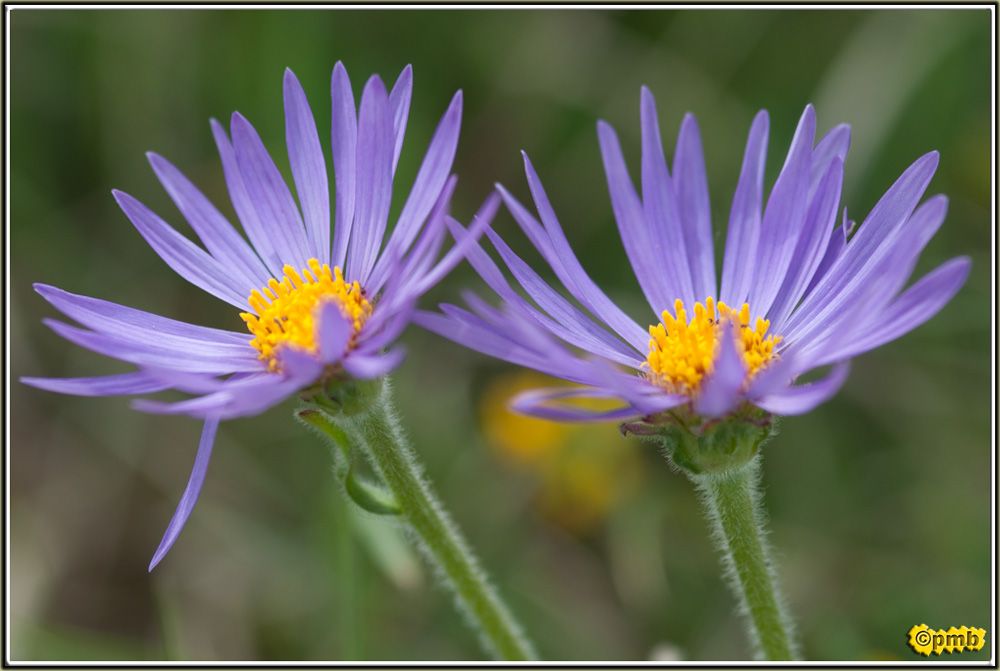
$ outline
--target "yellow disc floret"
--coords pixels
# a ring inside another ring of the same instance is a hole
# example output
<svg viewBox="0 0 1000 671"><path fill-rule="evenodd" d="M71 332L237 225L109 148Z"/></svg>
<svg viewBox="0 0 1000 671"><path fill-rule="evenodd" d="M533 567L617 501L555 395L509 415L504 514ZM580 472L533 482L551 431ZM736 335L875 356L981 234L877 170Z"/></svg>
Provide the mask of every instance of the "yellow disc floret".
<svg viewBox="0 0 1000 671"><path fill-rule="evenodd" d="M748 379L765 367L777 356L774 350L781 340L780 336L768 335L769 321L758 317L751 327L749 305L745 303L737 312L722 302L716 303L712 297L707 297L704 304L699 302L694 305L694 315L689 321L683 302L679 299L674 302L674 316L667 311L662 312L662 322L648 329L651 336L646 364L649 379L672 392L691 395L697 392L704 377L712 370L724 324L732 321L738 328L737 346L748 372Z"/></svg>
<svg viewBox="0 0 1000 671"><path fill-rule="evenodd" d="M284 265L282 280L271 278L266 287L251 291L248 302L255 313L246 312L239 314L254 337L250 344L258 350L260 359L268 363L269 370L276 372L280 367L276 354L282 346L289 345L314 353L318 351L317 332L318 307L328 301L334 302L346 318L352 320L355 334L360 330L372 311L372 305L366 298L358 282L347 284L339 267L331 268L314 258L308 261L308 268L303 268L300 273L290 265Z"/></svg>

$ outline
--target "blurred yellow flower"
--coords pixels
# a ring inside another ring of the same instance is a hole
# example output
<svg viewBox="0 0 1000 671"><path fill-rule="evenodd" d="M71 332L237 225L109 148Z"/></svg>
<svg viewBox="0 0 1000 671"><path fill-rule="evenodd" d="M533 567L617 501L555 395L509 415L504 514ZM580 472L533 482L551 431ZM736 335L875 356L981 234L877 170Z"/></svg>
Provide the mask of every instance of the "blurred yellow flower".
<svg viewBox="0 0 1000 671"><path fill-rule="evenodd" d="M516 393L541 387L567 384L532 371L518 371L496 378L486 389L481 397L480 413L484 434L490 447L504 460L515 468L532 473L537 480L539 489L537 503L543 515L571 532L583 534L594 530L635 485L639 474L637 456L631 444L623 444L615 424L577 424L554 422L517 414L507 406ZM580 404L590 409L603 409L611 402L598 399L580 399Z"/></svg>

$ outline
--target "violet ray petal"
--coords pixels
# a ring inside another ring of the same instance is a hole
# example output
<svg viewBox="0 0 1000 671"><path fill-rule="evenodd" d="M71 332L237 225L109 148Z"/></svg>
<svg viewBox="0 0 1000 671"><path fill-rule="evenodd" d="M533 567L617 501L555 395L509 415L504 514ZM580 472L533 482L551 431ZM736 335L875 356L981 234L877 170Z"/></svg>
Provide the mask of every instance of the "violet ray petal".
<svg viewBox="0 0 1000 671"><path fill-rule="evenodd" d="M335 65L331 79L332 117L331 145L335 179L335 221L331 265L344 268L353 228L357 182L356 154L358 126L357 111L349 77L342 63L338 61Z"/></svg>
<svg viewBox="0 0 1000 671"><path fill-rule="evenodd" d="M394 144L392 171L394 175L401 152L406 130L411 100L413 79L412 66L408 64L403 69L398 77L389 94L389 103L393 114Z"/></svg>
<svg viewBox="0 0 1000 671"><path fill-rule="evenodd" d="M553 319L545 319L545 325L556 335L569 343L596 354L633 366L638 360L633 349L593 321L552 288L494 232L490 230L487 234L508 268L531 299ZM512 302L513 296L519 296L512 291L498 291L505 300ZM493 262L482 252L485 259L478 258L480 266ZM480 271L481 275L489 282L484 273ZM498 276L499 271L494 264Z"/></svg>
<svg viewBox="0 0 1000 671"><path fill-rule="evenodd" d="M768 198L761 225L754 279L749 294L749 302L756 314L766 315L784 280L795 249L806 213L811 155L815 130L815 112L809 104L801 116L784 165Z"/></svg>
<svg viewBox="0 0 1000 671"><path fill-rule="evenodd" d="M851 127L846 124L839 124L830 130L817 144L813 151L810 175L809 202L813 199L815 192L833 160L838 159L845 164L851 140Z"/></svg>
<svg viewBox="0 0 1000 671"><path fill-rule="evenodd" d="M642 206L626 166L619 141L613 129L605 122L598 122L598 138L612 207L622 242L636 278L654 314L671 303L676 296L676 291L664 281L664 264L654 245Z"/></svg>
<svg viewBox="0 0 1000 671"><path fill-rule="evenodd" d="M150 151L147 157L156 175L182 214L195 231L209 253L232 272L239 275L247 287L263 286L270 276L269 271L250 246L200 190L166 159Z"/></svg>
<svg viewBox="0 0 1000 671"><path fill-rule="evenodd" d="M212 118L210 122L213 135L223 168L224 177L233 207L254 249L270 272L272 277L281 277L284 263L279 252L271 241L270 232L258 216L238 167L235 153L225 130L219 122Z"/></svg>
<svg viewBox="0 0 1000 671"><path fill-rule="evenodd" d="M408 250L440 201L440 195L445 188L455 157L460 132L463 100L462 92L458 91L454 96L448 108L439 123L431 140L419 170L398 218L395 228L387 244L387 249L393 249L402 254ZM376 282L384 281L384 272L385 254L371 275Z"/></svg>
<svg viewBox="0 0 1000 671"><path fill-rule="evenodd" d="M319 346L319 358L326 364L335 363L343 357L354 330L351 320L343 315L339 307L334 301L330 300L320 305L317 332L317 339Z"/></svg>
<svg viewBox="0 0 1000 671"><path fill-rule="evenodd" d="M724 415L736 406L741 397L741 389L747 374L746 367L737 348L735 328L730 321L723 329L712 372L703 379L701 390L694 402L694 409L700 415L708 417L716 417Z"/></svg>
<svg viewBox="0 0 1000 671"><path fill-rule="evenodd" d="M357 173L355 222L348 254L346 276L365 285L380 248L386 227L392 192L392 174L391 170L393 146L392 119L384 84L378 76L373 76L368 81L362 93L359 115L356 165Z"/></svg>
<svg viewBox="0 0 1000 671"><path fill-rule="evenodd" d="M349 374L356 379L372 379L384 376L397 367L405 357L405 349L402 345L397 347L384 354L368 354L352 353L345 358L342 365Z"/></svg>
<svg viewBox="0 0 1000 671"><path fill-rule="evenodd" d="M880 346L905 334L921 325L935 315L951 300L967 279L972 264L968 257L957 257L941 265L927 274L900 295L884 312L881 319L867 331L842 343L841 347L824 354L819 360L820 364L839 358L853 357Z"/></svg>
<svg viewBox="0 0 1000 671"><path fill-rule="evenodd" d="M128 373L93 377L63 378L20 377L20 381L25 384L51 392L80 396L110 396L152 393L168 389L170 385L152 378L144 371L134 371Z"/></svg>
<svg viewBox="0 0 1000 671"><path fill-rule="evenodd" d="M256 415L283 401L289 396L316 379L322 371L323 365L319 360L305 352L286 347L279 354L284 368L283 373L238 380L220 386L220 390L206 395L173 403L141 399L132 402L132 407L137 410L155 414L180 414L204 418L215 416L223 420Z"/></svg>
<svg viewBox="0 0 1000 671"><path fill-rule="evenodd" d="M659 259L667 293L672 295L666 304L654 306L653 310L657 315L666 307L673 304L673 299L679 298L689 305L696 300L685 244L680 212L667 166L659 127L658 116L654 97L647 87L643 86L641 92L640 116L642 139L641 166L642 188L642 203L650 233L649 237L655 257Z"/></svg>
<svg viewBox="0 0 1000 671"><path fill-rule="evenodd" d="M176 541L196 504L204 482L211 456L219 421L216 417L205 421L196 455L195 462L186 487L178 505L161 541L154 554L148 568L150 572L158 565Z"/></svg>
<svg viewBox="0 0 1000 671"><path fill-rule="evenodd" d="M648 335L636 322L629 317L596 285L583 268L571 248L556 217L539 178L526 154L523 154L526 176L541 219L549 238L551 253L558 258L557 267L553 264L553 268L559 275L559 268L563 269L560 279L577 300L591 309L594 314L636 349L640 350L647 345Z"/></svg>
<svg viewBox="0 0 1000 671"><path fill-rule="evenodd" d="M299 81L291 70L286 68L283 81L283 92L285 112L286 141L289 161L304 220L310 256L324 262L329 258L330 242L330 197L326 163L315 120L304 91Z"/></svg>
<svg viewBox="0 0 1000 671"><path fill-rule="evenodd" d="M913 163L896 181L879 201L848 243L846 249L798 308L786 327L786 337L792 337L818 318L823 318L836 310L860 286L869 278L871 269L880 263L891 247L887 243L916 207L936 169L938 161L938 152L930 152Z"/></svg>
<svg viewBox="0 0 1000 671"><path fill-rule="evenodd" d="M811 278L826 252L834 227L843 181L843 164L839 158L834 158L818 187L803 224L803 228L785 279L768 314L775 332L780 333L786 319L800 300Z"/></svg>
<svg viewBox="0 0 1000 671"><path fill-rule="evenodd" d="M241 356L222 356L216 352L202 353L194 353L186 348L155 347L148 345L139 345L111 335L83 330L51 319L46 319L42 322L62 337L77 345L103 355L142 366L152 366L192 372L210 372L219 374L260 369L261 364L258 360Z"/></svg>
<svg viewBox="0 0 1000 671"><path fill-rule="evenodd" d="M778 415L797 415L806 413L830 398L837 392L846 380L849 370L849 363L844 362L835 365L830 373L824 378L817 381L798 386L788 387L785 391L772 394L754 401L756 406Z"/></svg>
<svg viewBox="0 0 1000 671"><path fill-rule="evenodd" d="M846 247L847 241L847 237L843 233L844 225L840 225L834 232L828 242L827 248L823 257L816 269L803 295L804 298L812 292L816 285L826 274L835 261L840 257Z"/></svg>
<svg viewBox="0 0 1000 671"><path fill-rule="evenodd" d="M746 301L754 273L761 222L761 210L763 198L763 185L769 129L769 118L767 112L762 110L755 117L750 129L740 174L732 202L724 256L720 295L720 300L734 306L742 305Z"/></svg>
<svg viewBox="0 0 1000 671"><path fill-rule="evenodd" d="M207 292L241 309L248 308L246 288L206 252L172 228L138 200L123 192L114 189L113 195L123 211L146 241L167 265L184 279Z"/></svg>
<svg viewBox="0 0 1000 671"><path fill-rule="evenodd" d="M136 327L153 332L160 338L175 338L181 341L194 341L200 344L209 343L235 352L249 347L252 338L249 334L230 331L186 323L100 299L72 293L50 285L36 283L32 286L43 298L59 310L80 323L93 329L109 332L114 336L122 326Z"/></svg>
<svg viewBox="0 0 1000 671"><path fill-rule="evenodd" d="M247 119L237 112L231 116L232 145L235 152L237 167L245 185L250 204L256 212L258 220L262 222L269 241L283 263L292 265L297 268L304 268L309 258L309 247L301 215L286 183L265 147L259 135Z"/></svg>
<svg viewBox="0 0 1000 671"><path fill-rule="evenodd" d="M609 398L599 390L555 388L546 388L519 393L510 403L511 409L522 414L554 421L600 422L636 418L642 413L630 405L609 410L592 410L577 406L561 404L557 406L552 401L577 398Z"/></svg>
<svg viewBox="0 0 1000 671"><path fill-rule="evenodd" d="M682 122L678 136L673 165L673 184L678 204L685 241L685 246L692 275L693 288L697 299L716 295L716 285L708 186L701 141L697 123L693 115L687 113Z"/></svg>

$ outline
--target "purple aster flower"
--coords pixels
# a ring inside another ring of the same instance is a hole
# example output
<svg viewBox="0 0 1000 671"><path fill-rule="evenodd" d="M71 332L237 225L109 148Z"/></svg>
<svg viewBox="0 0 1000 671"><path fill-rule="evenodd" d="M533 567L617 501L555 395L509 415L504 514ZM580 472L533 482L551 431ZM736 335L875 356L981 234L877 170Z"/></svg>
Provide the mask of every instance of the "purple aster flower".
<svg viewBox="0 0 1000 671"><path fill-rule="evenodd" d="M765 201L763 179L768 133L768 115L762 110L752 122L730 214L721 281L716 271L707 181L698 126L691 114L681 124L672 166L666 164L653 95L644 87L641 94L641 190L633 185L615 131L602 120L597 128L612 206L623 244L652 315L637 322L625 313L591 279L573 253L536 172L525 154L525 170L538 219L499 184L506 207L577 304L549 285L492 230L486 234L523 293L510 284L501 269L478 244L470 247L467 258L502 302L500 310L468 294L469 309L442 304L442 313L419 313L415 320L426 328L477 351L581 385L532 391L515 398L514 407L521 412L555 420L596 420L646 418L682 406L698 417L711 418L754 407L783 416L804 413L831 397L846 379L849 359L903 335L929 319L949 301L966 279L971 262L965 257L950 260L906 287L919 255L944 220L948 200L939 194L920 203L937 166L938 154L932 151L915 161L886 192L855 232L845 213L838 216L850 127L840 124L815 143L815 109L805 107L782 169ZM596 411L573 405L573 398L606 397L620 402L614 410ZM795 384L803 373L830 366L824 378ZM460 234L460 224L450 220L447 225Z"/></svg>
<svg viewBox="0 0 1000 671"><path fill-rule="evenodd" d="M50 303L81 326L46 319L52 330L75 344L137 366L133 372L94 378L23 378L23 382L50 391L85 396L136 395L173 389L194 395L182 401L136 400L133 406L145 412L189 415L206 420L193 470L185 492L150 565L151 570L169 550L194 507L206 473L219 421L257 414L305 388L341 378L369 379L383 376L401 362L402 348L387 349L411 320L416 300L463 258L462 244L438 257L447 230L444 219L456 181L450 174L460 130L462 94L456 93L435 132L394 229L384 246L395 170L401 152L411 98L412 70L407 65L390 92L377 75L367 81L357 108L346 69L338 62L332 74L332 153L336 192L331 240L331 208L328 169L314 118L300 83L289 69L284 76L286 139L295 192L290 189L250 122L238 112L232 115L229 133L214 119L211 123L232 205L247 238L170 162L153 152L148 155L153 170L204 246L199 246L181 234L136 199L120 191L112 192L120 207L157 254L181 277L232 306L247 327L239 332L194 325L41 284L34 287ZM492 217L499 199L488 200L474 226L482 229Z"/></svg>

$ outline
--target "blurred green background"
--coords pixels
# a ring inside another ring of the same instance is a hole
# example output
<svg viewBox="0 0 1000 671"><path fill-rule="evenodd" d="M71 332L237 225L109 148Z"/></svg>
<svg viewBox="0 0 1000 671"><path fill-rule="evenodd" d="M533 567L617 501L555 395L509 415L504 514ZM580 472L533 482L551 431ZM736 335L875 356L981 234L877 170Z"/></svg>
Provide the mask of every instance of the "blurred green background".
<svg viewBox="0 0 1000 671"><path fill-rule="evenodd" d="M30 288L38 280L193 322L240 330L236 311L178 279L151 251L116 207L108 190L125 189L189 233L145 162L145 150L163 152L231 214L207 121L238 109L249 117L285 168L281 72L291 66L307 91L328 149L330 69L343 59L357 91L373 71L392 81L406 63L415 65L415 90L393 207L397 212L437 120L455 89L465 89L464 127L455 169L462 178L453 210L466 219L497 179L527 197L518 151L528 149L582 261L608 292L635 316L647 314L613 226L594 130L597 117L617 127L632 165L638 166L638 93L644 83L657 95L668 152L684 111L697 114L704 138L717 240L720 244L747 131L755 110L767 107L773 119L768 174L776 174L803 105L816 103L821 131L846 120L854 128L843 202L858 221L909 162L933 148L943 156L930 190L950 196L949 218L924 255L918 273L960 253L973 256L968 284L936 319L900 340L860 358L840 395L807 416L787 419L765 456L766 499L786 592L808 659L919 659L905 646L906 631L914 624L990 627L990 230L990 12L977 11L61 11L18 8L10 14L11 375L73 376L118 372L125 367L62 342L39 322L56 314ZM133 413L126 399L85 399L49 394L11 383L10 638L13 659L478 659L482 654L445 595L388 524L352 514L334 489L326 450L290 421L291 402L262 416L223 425L200 504L172 553L152 576L145 569L187 478L200 432L197 421ZM520 421L502 411L509 392L534 380L412 327L404 338L410 356L396 376L400 411L434 484L547 659L729 659L750 654L690 486L644 444L619 438L614 427L579 429ZM465 265L428 296L427 307L480 283ZM508 214L494 223L522 251L527 247ZM988 659L988 648L953 659Z"/></svg>

